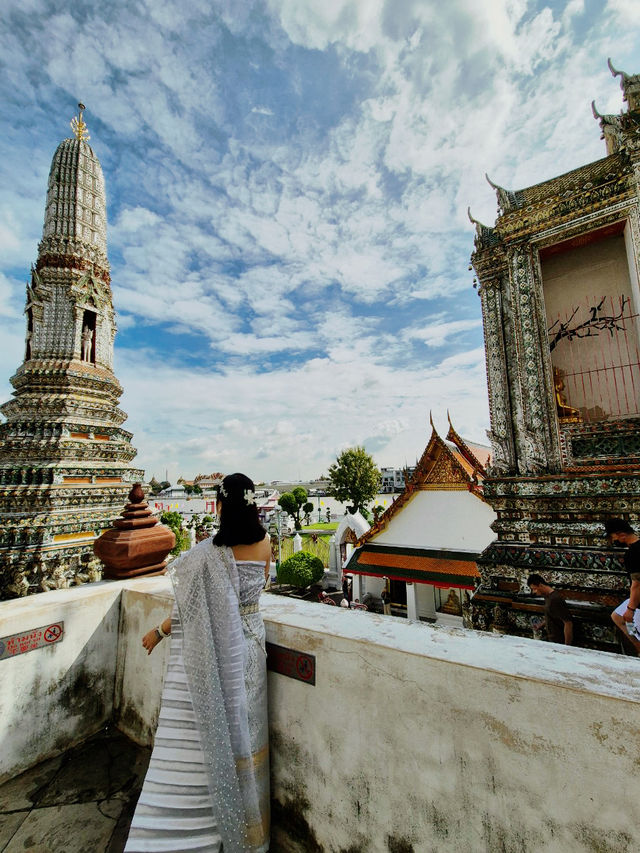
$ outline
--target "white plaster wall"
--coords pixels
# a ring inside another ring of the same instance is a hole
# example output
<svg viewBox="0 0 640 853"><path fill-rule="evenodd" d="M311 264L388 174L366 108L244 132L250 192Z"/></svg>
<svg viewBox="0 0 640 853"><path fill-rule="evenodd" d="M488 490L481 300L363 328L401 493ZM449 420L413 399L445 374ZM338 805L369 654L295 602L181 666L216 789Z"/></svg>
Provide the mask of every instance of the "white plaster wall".
<svg viewBox="0 0 640 853"><path fill-rule="evenodd" d="M418 491L391 520L385 529L371 540L373 544L435 549L447 549L480 553L496 537L489 525L496 519L496 515L489 505L467 491Z"/></svg>
<svg viewBox="0 0 640 853"><path fill-rule="evenodd" d="M316 655L317 683L314 687L270 672L269 689L275 844L287 851L323 850L378 853L394 850L412 851L554 853L635 850L637 842L637 769L640 758L640 687L636 660L534 641L435 627L263 595L268 641Z"/></svg>
<svg viewBox="0 0 640 853"><path fill-rule="evenodd" d="M170 644L167 640L157 645L150 656L143 647L141 640L143 635L171 614L173 603L170 579L163 577L128 582L122 591L120 621L120 637L117 653L117 672L114 701L114 721L119 729L136 742L143 745L152 745L160 708L161 691L169 655Z"/></svg>
<svg viewBox="0 0 640 853"><path fill-rule="evenodd" d="M327 850L373 853L439 851L544 853L635 850L637 834L637 769L640 759L640 684L636 659L515 638L435 627L358 611L346 611L264 594L261 601L269 641L316 655L317 681L314 687L274 673L269 674L274 847L288 853ZM96 732L109 718L115 692L117 717L143 742L155 722L168 644L162 644L149 659L139 645L142 633L170 610L170 596L167 578L152 578L48 593L0 605L0 637L64 618L65 641L0 663L0 781ZM127 708L136 709L132 724ZM120 650L115 649L120 626Z"/></svg>
<svg viewBox="0 0 640 853"><path fill-rule="evenodd" d="M601 418L596 412L599 407L605 415L614 416L637 413L638 405L632 379L638 381L640 373L635 367L619 368L621 364L636 364L640 358L639 324L629 319L633 312L628 306L625 311L625 333L601 331L596 335L561 340L551 354L552 364L565 372L565 395L569 404L581 410L584 417ZM632 297L629 261L624 237L621 233L588 245L551 256L541 262L545 305L548 328L559 319L564 322L578 309L570 325L575 327L589 318L591 308L605 296L604 315L615 315L620 310L620 296ZM618 368L615 372L602 370L614 366ZM627 385L626 396L621 390ZM588 378L583 374L592 371Z"/></svg>
<svg viewBox="0 0 640 853"><path fill-rule="evenodd" d="M54 591L0 603L0 638L64 620L64 638L57 643L0 661L0 782L61 751L93 734L105 725L112 715L119 616L120 585L105 582L66 590Z"/></svg>
<svg viewBox="0 0 640 853"><path fill-rule="evenodd" d="M136 742L151 746L157 722L163 680L170 644L162 642L149 657L141 645L142 635L171 613L172 599L170 581L165 576L118 582L107 581L66 590L59 590L0 603L0 638L64 620L64 639L58 643L0 661L0 783L49 757L56 755L93 734L111 721Z"/></svg>

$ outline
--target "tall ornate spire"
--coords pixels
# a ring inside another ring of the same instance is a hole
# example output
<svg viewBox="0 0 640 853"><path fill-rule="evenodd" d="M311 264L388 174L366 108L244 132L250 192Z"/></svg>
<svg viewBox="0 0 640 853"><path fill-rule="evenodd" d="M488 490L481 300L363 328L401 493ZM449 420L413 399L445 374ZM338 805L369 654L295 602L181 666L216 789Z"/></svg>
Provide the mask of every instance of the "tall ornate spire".
<svg viewBox="0 0 640 853"><path fill-rule="evenodd" d="M54 155L49 175L43 235L39 248L39 258L51 254L71 255L99 266L102 273L108 275L108 264L106 250L106 200L103 173L97 157L88 142L89 136L83 117L84 105L80 104L80 114L71 121L74 137L61 142Z"/></svg>
<svg viewBox="0 0 640 853"><path fill-rule="evenodd" d="M27 329L24 361L11 380L15 390L12 399L0 407L7 423L0 424L0 598L88 577L85 567L93 561L92 540L116 518L133 481L142 480L143 472L130 468L136 450L130 445L131 435L120 427L127 416L117 407L122 390L113 372L113 344L116 331L106 241L106 204L103 173L97 157L89 144L82 103L79 114L71 123L75 136L60 143L54 155L49 176L42 240L27 289L26 307Z"/></svg>

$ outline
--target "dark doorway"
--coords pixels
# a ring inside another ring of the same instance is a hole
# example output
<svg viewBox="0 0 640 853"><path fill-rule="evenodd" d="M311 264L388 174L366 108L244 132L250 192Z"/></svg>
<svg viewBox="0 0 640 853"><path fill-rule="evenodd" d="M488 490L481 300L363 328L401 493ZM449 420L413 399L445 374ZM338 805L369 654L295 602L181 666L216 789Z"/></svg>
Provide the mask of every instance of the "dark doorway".
<svg viewBox="0 0 640 853"><path fill-rule="evenodd" d="M407 600L406 589L406 583L402 581L390 579L389 583L390 585L390 590L391 604L399 606L406 607Z"/></svg>
<svg viewBox="0 0 640 853"><path fill-rule="evenodd" d="M32 309L30 306L27 310L27 332L26 347L25 360L31 359L31 342L33 331L33 314Z"/></svg>

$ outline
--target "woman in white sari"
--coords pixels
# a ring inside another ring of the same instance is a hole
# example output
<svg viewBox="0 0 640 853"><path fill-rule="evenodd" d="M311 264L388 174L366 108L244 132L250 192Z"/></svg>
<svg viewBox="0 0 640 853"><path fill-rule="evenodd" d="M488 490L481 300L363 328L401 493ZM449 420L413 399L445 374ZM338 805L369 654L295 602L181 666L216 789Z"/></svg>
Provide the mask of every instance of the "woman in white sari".
<svg viewBox="0 0 640 853"><path fill-rule="evenodd" d="M269 848L269 781L265 636L258 600L269 570L271 549L268 535L259 522L252 481L241 473L226 476L219 487L218 508L221 524L215 538L203 541L168 566L176 600L171 617L145 635L142 642L149 654L162 638L171 633L171 655L163 690L160 714L152 755L124 853L150 853L192 851L212 853L266 853Z"/></svg>

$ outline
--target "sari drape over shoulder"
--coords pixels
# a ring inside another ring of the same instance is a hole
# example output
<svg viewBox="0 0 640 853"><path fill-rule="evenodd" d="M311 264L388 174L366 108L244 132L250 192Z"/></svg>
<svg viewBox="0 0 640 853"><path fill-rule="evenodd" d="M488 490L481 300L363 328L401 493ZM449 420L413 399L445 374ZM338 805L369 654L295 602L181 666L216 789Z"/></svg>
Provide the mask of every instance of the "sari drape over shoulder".
<svg viewBox="0 0 640 853"><path fill-rule="evenodd" d="M177 609L183 632L184 667L198 726L213 806L226 853L264 853L268 847L268 795L265 791L265 768L268 775L266 729L260 734L266 743L252 745L250 729L256 730L249 720L252 710L249 706L245 678L250 657L255 664L255 649L249 649L243 626L241 587L237 564L230 548L214 545L207 539L170 564L168 572L173 584ZM266 701L264 677L260 682L259 695L251 700ZM256 606L247 608L260 618ZM264 640L253 635L263 649Z"/></svg>

